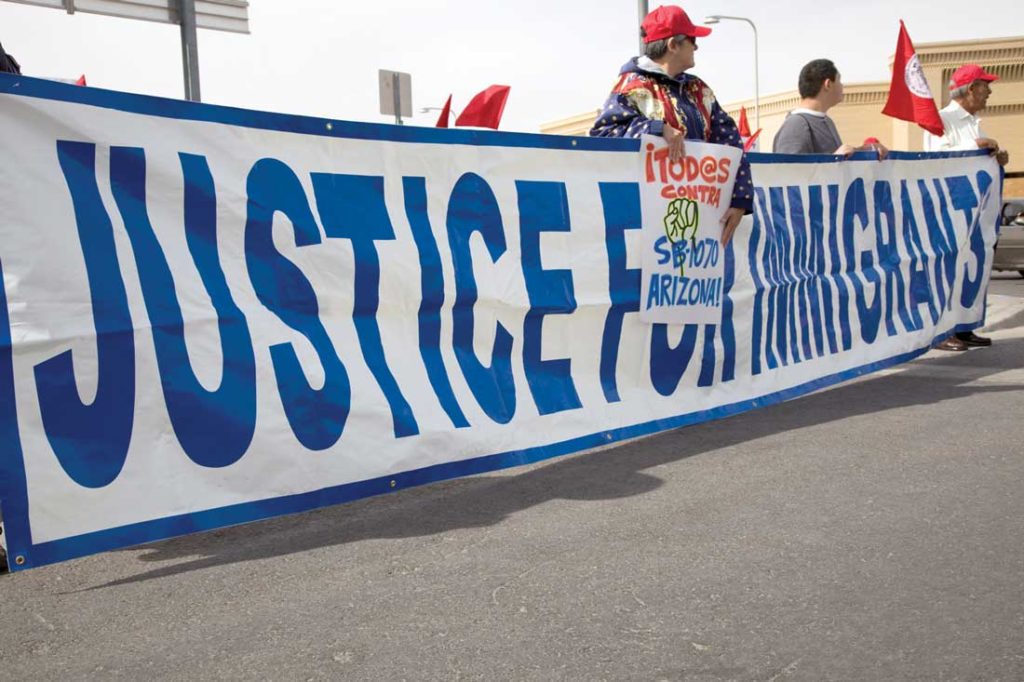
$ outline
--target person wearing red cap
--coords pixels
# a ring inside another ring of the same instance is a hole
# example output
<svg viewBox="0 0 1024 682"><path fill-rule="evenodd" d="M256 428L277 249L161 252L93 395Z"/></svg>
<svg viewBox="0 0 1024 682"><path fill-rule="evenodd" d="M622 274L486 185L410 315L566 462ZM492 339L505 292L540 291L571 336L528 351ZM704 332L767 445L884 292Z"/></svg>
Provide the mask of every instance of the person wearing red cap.
<svg viewBox="0 0 1024 682"><path fill-rule="evenodd" d="M995 156L1001 165L1005 166L1008 161L1008 153L1000 148L997 142L983 133L980 126L981 120L977 115L986 105L991 92L991 83L999 79L997 75L986 72L979 66L974 64L960 66L953 74L949 84L951 102L939 112L946 130L941 137L925 132L924 145L927 151L969 150L978 148L987 149Z"/></svg>
<svg viewBox="0 0 1024 682"><path fill-rule="evenodd" d="M943 151L988 149L1002 167L1008 163L1008 152L1000 148L997 141L985 135L980 126L981 120L977 115L986 105L991 92L990 83L998 80L999 76L986 72L976 64L966 64L957 69L952 75L949 85L951 102L939 112L945 128L943 136L936 136L928 132L924 133L924 147L926 151ZM991 346L991 339L980 336L971 331L958 333L942 341L936 349L952 351L964 351L971 347Z"/></svg>
<svg viewBox="0 0 1024 682"><path fill-rule="evenodd" d="M735 122L720 106L710 88L699 78L684 72L694 66L698 39L710 35L711 28L694 25L684 10L677 6L662 6L649 13L640 25L645 53L626 62L590 133L593 137L638 137L644 134L662 136L668 144L670 160L677 160L685 155L685 139L692 139L742 148L743 144ZM744 214L752 211L753 192L748 159L741 159L729 208L723 219L722 243L728 242Z"/></svg>

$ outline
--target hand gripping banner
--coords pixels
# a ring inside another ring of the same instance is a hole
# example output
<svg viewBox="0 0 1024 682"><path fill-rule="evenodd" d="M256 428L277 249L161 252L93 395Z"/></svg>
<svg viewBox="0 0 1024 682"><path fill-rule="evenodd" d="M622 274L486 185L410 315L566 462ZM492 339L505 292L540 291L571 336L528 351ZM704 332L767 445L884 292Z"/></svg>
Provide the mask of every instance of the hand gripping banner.
<svg viewBox="0 0 1024 682"><path fill-rule="evenodd" d="M947 334L980 326L996 231L1000 178L995 161L976 153L892 154L890 161L751 155L756 207L721 253L720 315L716 324L669 325L641 323L641 204L638 141L400 127L281 115L124 94L6 75L0 77L0 129L5 133L0 183L0 500L11 569L18 570L119 547L320 507L424 483L517 465L768 405L915 357Z"/></svg>

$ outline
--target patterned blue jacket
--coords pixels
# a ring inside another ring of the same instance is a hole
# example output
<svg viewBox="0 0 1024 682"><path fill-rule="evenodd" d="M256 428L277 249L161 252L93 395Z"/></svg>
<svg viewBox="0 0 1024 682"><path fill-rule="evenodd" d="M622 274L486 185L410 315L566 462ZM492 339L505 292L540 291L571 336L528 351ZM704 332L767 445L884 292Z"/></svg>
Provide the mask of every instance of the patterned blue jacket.
<svg viewBox="0 0 1024 682"><path fill-rule="evenodd" d="M590 133L593 137L638 137L644 134L661 136L666 123L684 132L685 139L698 140L742 148L743 144L735 122L720 106L710 88L698 77L684 73L673 79L666 74L638 65L638 58L633 58L622 67L620 75ZM753 202L753 189L748 161L745 154L740 162L730 206L751 213Z"/></svg>

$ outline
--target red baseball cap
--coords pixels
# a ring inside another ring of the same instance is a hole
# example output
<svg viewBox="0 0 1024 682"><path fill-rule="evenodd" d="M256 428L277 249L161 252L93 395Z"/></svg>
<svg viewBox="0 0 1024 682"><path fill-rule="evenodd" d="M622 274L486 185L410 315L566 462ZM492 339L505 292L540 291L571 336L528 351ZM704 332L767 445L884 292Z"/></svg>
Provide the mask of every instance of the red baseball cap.
<svg viewBox="0 0 1024 682"><path fill-rule="evenodd" d="M985 72L980 66L973 64L966 64L957 69L952 75L950 83L950 90L968 85L978 80L982 80L988 82L993 82L1000 78L996 75Z"/></svg>
<svg viewBox="0 0 1024 682"><path fill-rule="evenodd" d="M662 6L647 14L640 27L644 30L644 42L649 43L679 35L684 35L692 37L703 37L711 34L711 28L695 25L683 9L677 6Z"/></svg>

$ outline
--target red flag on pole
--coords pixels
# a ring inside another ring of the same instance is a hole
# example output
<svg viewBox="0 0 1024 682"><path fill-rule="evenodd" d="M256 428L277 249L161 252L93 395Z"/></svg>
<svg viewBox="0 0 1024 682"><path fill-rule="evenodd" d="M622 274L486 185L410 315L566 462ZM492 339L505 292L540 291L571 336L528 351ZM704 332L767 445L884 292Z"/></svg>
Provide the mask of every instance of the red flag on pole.
<svg viewBox="0 0 1024 682"><path fill-rule="evenodd" d="M510 86L498 85L493 85L473 97L473 98L456 120L455 126L473 126L497 129L510 91Z"/></svg>
<svg viewBox="0 0 1024 682"><path fill-rule="evenodd" d="M450 94L442 109L438 120L435 127L444 128L448 128L452 97Z"/></svg>
<svg viewBox="0 0 1024 682"><path fill-rule="evenodd" d="M748 152L755 147L757 139L761 132L761 128L752 134L750 128L745 108L741 106L739 116L738 129L743 145L744 152Z"/></svg>
<svg viewBox="0 0 1024 682"><path fill-rule="evenodd" d="M751 132L745 108L741 106L739 115L738 130L741 137L745 139L751 137Z"/></svg>
<svg viewBox="0 0 1024 682"><path fill-rule="evenodd" d="M892 78L888 100L881 113L891 117L915 123L932 134L940 136L944 133L944 126L913 45L902 20L894 59Z"/></svg>

